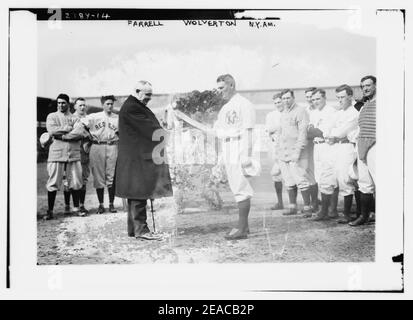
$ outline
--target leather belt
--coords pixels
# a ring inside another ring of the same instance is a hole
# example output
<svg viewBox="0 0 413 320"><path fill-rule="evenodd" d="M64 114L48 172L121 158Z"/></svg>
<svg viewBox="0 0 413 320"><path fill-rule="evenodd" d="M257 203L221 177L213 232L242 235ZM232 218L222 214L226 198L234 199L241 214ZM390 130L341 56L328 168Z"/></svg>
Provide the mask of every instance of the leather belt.
<svg viewBox="0 0 413 320"><path fill-rule="evenodd" d="M61 136L54 136L52 137L56 140L58 140L66 142L74 142L82 140L81 138L72 139L68 140L62 138L64 137Z"/></svg>
<svg viewBox="0 0 413 320"><path fill-rule="evenodd" d="M104 145L114 145L118 143L118 141L92 141L93 144Z"/></svg>
<svg viewBox="0 0 413 320"><path fill-rule="evenodd" d="M352 143L346 138L338 139L337 137L336 142L336 143L343 144L348 143Z"/></svg>

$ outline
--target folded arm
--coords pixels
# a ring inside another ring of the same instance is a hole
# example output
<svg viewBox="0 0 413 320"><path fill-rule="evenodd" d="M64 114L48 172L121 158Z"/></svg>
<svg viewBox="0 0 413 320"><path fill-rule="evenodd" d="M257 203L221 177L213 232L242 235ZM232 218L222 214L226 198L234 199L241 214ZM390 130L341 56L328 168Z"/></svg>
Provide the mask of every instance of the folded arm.
<svg viewBox="0 0 413 320"><path fill-rule="evenodd" d="M77 121L74 125L74 129L67 133L62 135L62 139L64 140L71 141L77 141L89 136L88 132L87 132L85 127L83 123L79 121Z"/></svg>
<svg viewBox="0 0 413 320"><path fill-rule="evenodd" d="M46 120L46 128L48 132L51 136L57 136L65 134L69 132L73 129L73 127L69 125L61 125L54 116L50 115L49 115Z"/></svg>

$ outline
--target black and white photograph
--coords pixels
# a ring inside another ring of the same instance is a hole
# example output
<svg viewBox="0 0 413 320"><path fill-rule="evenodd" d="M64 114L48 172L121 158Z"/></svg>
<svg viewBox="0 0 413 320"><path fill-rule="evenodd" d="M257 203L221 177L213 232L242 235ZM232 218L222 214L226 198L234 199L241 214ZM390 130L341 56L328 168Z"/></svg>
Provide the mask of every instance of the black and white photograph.
<svg viewBox="0 0 413 320"><path fill-rule="evenodd" d="M39 141L37 169L38 264L152 263L332 262L362 262L375 260L375 152L376 40L374 36L346 30L349 12L319 12L317 22L329 27L322 29L302 23L305 18L315 19L306 12L289 12L276 19L189 20L60 21L59 30L51 28L51 21L38 21L38 99L37 106ZM334 20L337 27L328 25Z"/></svg>
<svg viewBox="0 0 413 320"><path fill-rule="evenodd" d="M43 274L29 285L11 275L17 285L50 288L71 287L70 279L83 272L118 270L148 272L153 276L143 280L145 289L154 281L150 294L156 295L156 286L173 288L185 280L184 288L195 286L205 294L216 290L211 280L217 274L219 286L229 282L227 290L240 293L250 290L403 290L404 180L404 96L403 10L387 11L369 7L315 8L308 6L292 8L218 9L110 8L10 8L10 144L11 248L12 261L27 261L32 274ZM30 125L30 131L22 131L15 121L22 118ZM19 245L16 241L20 221L25 218L19 237L29 234ZM83 280L91 286L99 281L95 274ZM127 280L104 279L113 285L125 285ZM257 275L255 279L241 280L246 271ZM22 178L30 180L23 189L17 187ZM29 246L30 255L24 255L23 242ZM394 65L382 64L390 55ZM17 90L26 84L31 84L24 93ZM16 149L22 140L25 152ZM26 101L32 110L24 111ZM164 270L172 270L169 278Z"/></svg>

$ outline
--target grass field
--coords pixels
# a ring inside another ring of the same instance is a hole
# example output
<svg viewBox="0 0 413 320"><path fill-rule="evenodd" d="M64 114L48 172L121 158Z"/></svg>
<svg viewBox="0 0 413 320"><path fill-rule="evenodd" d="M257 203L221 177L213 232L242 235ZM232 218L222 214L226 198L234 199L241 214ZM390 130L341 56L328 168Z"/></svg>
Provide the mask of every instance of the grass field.
<svg viewBox="0 0 413 320"><path fill-rule="evenodd" d="M247 240L231 241L224 240L224 236L229 229L236 224L238 214L232 195L228 190L222 193L224 208L219 211L211 211L196 193L186 195L185 208L183 214L175 214L173 198L155 201L155 218L157 230L165 234L165 241L150 242L127 237L126 228L126 214L123 210L121 199L116 198L115 204L119 213L94 214L97 204L97 199L90 180L85 205L92 211L88 217L63 216L63 194L59 192L55 205L56 219L49 221L37 220L38 236L38 264L97 264L130 263L216 263L309 262L362 262L374 261L375 251L375 224L369 224L355 228L345 225L340 225L334 220L323 222L313 222L299 216L283 216L281 211L268 210L275 200L271 179L269 175L270 163L268 159L262 159L263 170L260 177L255 178L253 185L255 193L250 214L250 236ZM46 163L38 163L38 194L37 215L45 214L47 207L47 197L45 187L46 177ZM148 212L148 224L152 229L152 218ZM287 196L285 192L284 197L286 205Z"/></svg>

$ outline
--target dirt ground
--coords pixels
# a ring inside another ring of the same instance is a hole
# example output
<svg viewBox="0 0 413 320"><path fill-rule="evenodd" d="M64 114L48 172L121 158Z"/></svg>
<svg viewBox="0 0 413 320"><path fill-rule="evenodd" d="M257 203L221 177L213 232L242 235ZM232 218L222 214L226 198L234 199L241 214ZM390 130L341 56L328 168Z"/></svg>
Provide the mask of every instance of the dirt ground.
<svg viewBox="0 0 413 320"><path fill-rule="evenodd" d="M224 208L219 211L208 210L204 202L195 195L188 195L183 213L176 215L172 198L155 201L155 223L157 231L165 233L164 241L146 241L128 237L126 230L126 212L124 212L121 199L116 198L115 205L119 212L96 215L97 197L90 181L85 205L91 212L88 217L63 216L63 193L59 192L56 201L55 209L56 219L49 221L37 220L38 264L44 265L67 264L195 263L222 263L303 262L367 262L374 261L375 249L375 225L371 223L357 228L339 224L334 220L323 222L313 222L299 216L283 216L281 210L276 211L268 210L275 200L271 181L265 173L268 169L264 166L262 175L254 181L255 198L253 198L250 216L250 234L247 240L226 241L223 236L236 224L238 213L231 192L223 192ZM47 197L45 188L46 174L46 164L41 162L38 166L38 193L37 216L45 214L47 207ZM148 224L152 230L152 217L148 209ZM106 192L105 197L106 208L108 196ZM288 194L284 194L286 204Z"/></svg>

